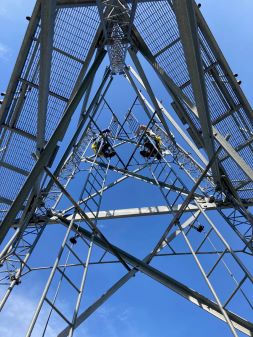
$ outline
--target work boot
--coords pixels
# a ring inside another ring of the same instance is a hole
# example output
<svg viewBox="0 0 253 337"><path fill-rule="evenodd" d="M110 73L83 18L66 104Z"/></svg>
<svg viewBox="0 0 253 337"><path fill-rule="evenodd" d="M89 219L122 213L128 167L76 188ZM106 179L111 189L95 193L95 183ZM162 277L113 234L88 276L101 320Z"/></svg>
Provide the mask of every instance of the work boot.
<svg viewBox="0 0 253 337"><path fill-rule="evenodd" d="M116 155L116 152L114 151L110 151L112 152L108 152L104 154L104 157L107 158L111 158Z"/></svg>
<svg viewBox="0 0 253 337"><path fill-rule="evenodd" d="M140 154L144 157L146 157L144 158L150 157L151 153L144 150L142 150L141 152L140 150Z"/></svg>
<svg viewBox="0 0 253 337"><path fill-rule="evenodd" d="M162 158L161 154L159 153L158 152L156 156L157 160L159 160L159 162Z"/></svg>

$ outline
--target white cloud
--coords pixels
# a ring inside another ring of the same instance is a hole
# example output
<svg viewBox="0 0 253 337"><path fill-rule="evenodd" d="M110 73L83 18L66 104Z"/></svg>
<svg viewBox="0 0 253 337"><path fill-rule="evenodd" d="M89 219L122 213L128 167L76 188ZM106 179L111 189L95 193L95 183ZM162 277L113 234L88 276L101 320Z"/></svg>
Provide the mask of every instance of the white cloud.
<svg viewBox="0 0 253 337"><path fill-rule="evenodd" d="M86 335L90 337L119 337L117 336L126 337L149 337L142 331L140 331L140 327L136 325L136 320L132 317L134 316L133 309L124 305L113 305L107 304L103 306L98 309L95 315L94 324L89 324L89 321L87 326L86 324L85 335L82 329L82 324L76 332L78 337L85 337Z"/></svg>
<svg viewBox="0 0 253 337"><path fill-rule="evenodd" d="M4 60L8 60L8 56L10 55L10 49L8 48L9 47L0 42L0 58Z"/></svg>
<svg viewBox="0 0 253 337"><path fill-rule="evenodd" d="M7 8L6 8L2 6L0 6L0 16L2 17L6 16L7 12Z"/></svg>
<svg viewBox="0 0 253 337"><path fill-rule="evenodd" d="M0 0L0 18L5 21L5 25L9 23L14 23L18 26L19 22L25 22L25 16L30 15L35 4L36 0Z"/></svg>
<svg viewBox="0 0 253 337"><path fill-rule="evenodd" d="M27 331L37 304L37 301L20 294L12 294L9 298L0 316L0 336L8 337L19 336L24 336ZM43 309L36 324L33 336L36 337L41 337L41 331L43 331L45 321L47 317L46 313ZM57 330L57 323L54 319L52 323L47 327L47 337L56 337L59 330L59 327Z"/></svg>
<svg viewBox="0 0 253 337"><path fill-rule="evenodd" d="M15 336L21 336L24 331L26 330L27 326L27 322L29 322L31 318L31 313L33 309L34 305L31 301L27 299L20 295L10 296L1 314L0 323L0 336L10 337Z"/></svg>
<svg viewBox="0 0 253 337"><path fill-rule="evenodd" d="M0 16L9 17L13 16L13 12L10 10L11 8L16 10L22 6L22 0L1 0L0 12ZM24 1L23 4L24 6Z"/></svg>
<svg viewBox="0 0 253 337"><path fill-rule="evenodd" d="M94 314L93 319L83 323L75 332L75 336L80 337L135 337L149 337L139 329L141 327L136 326L136 322L131 308L124 305L111 305L107 304L99 308ZM33 295L36 293L36 289L33 289L33 294L29 293L29 297L25 296L25 294L12 294L8 300L0 316L0 336L8 337L19 336L24 336L27 331L38 302L38 299L33 299ZM66 327L65 323L57 314L51 318L47 328L46 337L55 337ZM41 337L48 315L48 308L43 306L34 330L33 333L33 337ZM61 302L61 308L64 309L65 315L68 310L68 301L64 302Z"/></svg>

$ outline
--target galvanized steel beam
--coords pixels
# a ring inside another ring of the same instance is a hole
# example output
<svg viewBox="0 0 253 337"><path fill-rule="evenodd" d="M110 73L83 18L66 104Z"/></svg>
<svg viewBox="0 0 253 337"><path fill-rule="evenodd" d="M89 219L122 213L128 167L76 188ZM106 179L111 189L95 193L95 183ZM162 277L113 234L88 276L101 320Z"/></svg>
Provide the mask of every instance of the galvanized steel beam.
<svg viewBox="0 0 253 337"><path fill-rule="evenodd" d="M38 23L40 18L40 0L37 0L29 24L18 55L17 60L14 67L4 99L0 111L0 126L4 122L16 90L17 84L28 55L33 39L34 34L37 28Z"/></svg>
<svg viewBox="0 0 253 337"><path fill-rule="evenodd" d="M122 218L138 217L159 215L172 214L180 209L181 204L173 206L171 209L167 206L156 206L144 207L124 209L120 209L101 211L98 212L95 217L93 213L89 212L85 213L91 220L95 218L99 220L110 220ZM215 210L218 206L214 203L202 202L201 205L205 211L211 210ZM185 213L196 211L200 210L196 205L190 204L185 208ZM60 223L59 222L58 218L54 216L47 221L50 224ZM82 216L77 215L74 222L82 222L83 220ZM71 219L72 215L65 215L66 219L69 220ZM226 208L230 208L227 205Z"/></svg>
<svg viewBox="0 0 253 337"><path fill-rule="evenodd" d="M209 107L206 87L205 82L199 41L196 21L194 11L194 5L193 0L174 0L174 4L173 8L177 18L177 22L186 61L196 104L198 112L198 115L201 126L202 136L209 159L212 157L215 151ZM220 173L217 159L212 167L213 176L216 183L220 183Z"/></svg>
<svg viewBox="0 0 253 337"><path fill-rule="evenodd" d="M56 11L56 0L44 0L41 4L41 31L40 40L41 44L40 48L39 79L38 111L37 124L37 150L39 155L45 144L45 136L46 124L48 101L50 81L51 65L53 45L54 30L54 26Z"/></svg>

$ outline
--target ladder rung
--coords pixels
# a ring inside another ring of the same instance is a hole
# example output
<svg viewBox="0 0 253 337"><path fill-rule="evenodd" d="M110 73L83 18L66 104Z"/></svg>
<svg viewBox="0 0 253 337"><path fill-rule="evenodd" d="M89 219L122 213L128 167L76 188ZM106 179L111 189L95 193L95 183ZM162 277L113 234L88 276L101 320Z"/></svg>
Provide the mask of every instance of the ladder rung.
<svg viewBox="0 0 253 337"><path fill-rule="evenodd" d="M171 187L168 191L168 192L165 193L165 197L167 198L167 197L172 191Z"/></svg>
<svg viewBox="0 0 253 337"><path fill-rule="evenodd" d="M103 181L104 179L104 177L100 174L99 169L100 169L101 171L102 169L105 174L105 170L104 167L97 165L99 166L94 166L93 171L94 169L96 173L100 176ZM106 165L104 162L103 163Z"/></svg>
<svg viewBox="0 0 253 337"><path fill-rule="evenodd" d="M85 206L88 210L88 211L92 213L95 218L95 214L97 214L95 212L97 211L93 211L88 205L87 203Z"/></svg>
<svg viewBox="0 0 253 337"><path fill-rule="evenodd" d="M168 181L169 178L171 174L171 170L167 175L164 180L164 182Z"/></svg>
<svg viewBox="0 0 253 337"><path fill-rule="evenodd" d="M219 257L213 266L210 270L206 275L207 278L209 278L211 274L214 270L220 261L223 257L224 255L227 251L227 249L225 249L222 254L221 253Z"/></svg>
<svg viewBox="0 0 253 337"><path fill-rule="evenodd" d="M175 186L175 185L178 180L178 178L176 178L172 183L171 181L171 185Z"/></svg>
<svg viewBox="0 0 253 337"><path fill-rule="evenodd" d="M241 281L239 282L237 286L232 293L225 303L223 307L225 308L231 300L236 293L241 287L243 283L244 283L247 278L247 277L246 273L245 275Z"/></svg>
<svg viewBox="0 0 253 337"><path fill-rule="evenodd" d="M87 201L88 204L88 201L93 200L97 207L99 205L97 201L96 202L95 197L100 196L100 195L99 191L96 191L96 195L92 195L95 193L90 194L90 192L86 190L85 190L89 195L89 199Z"/></svg>
<svg viewBox="0 0 253 337"><path fill-rule="evenodd" d="M66 321L66 323L72 326L72 324L61 312L48 298L45 298L45 300L53 309L54 310L62 317L62 319Z"/></svg>
<svg viewBox="0 0 253 337"><path fill-rule="evenodd" d="M100 187L101 186L101 182L97 179L96 175L95 175L91 172L90 174L97 183ZM104 180L104 179L103 178L103 180Z"/></svg>
<svg viewBox="0 0 253 337"><path fill-rule="evenodd" d="M94 192L93 191L97 193L98 191L94 184L89 181L87 181L85 191L86 189L86 192L90 194L90 193Z"/></svg>
<svg viewBox="0 0 253 337"><path fill-rule="evenodd" d="M92 200L97 207L99 206L99 202L96 201L95 197L91 196L89 200ZM99 192L96 193L99 193L95 196L100 196Z"/></svg>
<svg viewBox="0 0 253 337"><path fill-rule="evenodd" d="M162 167L160 171L156 176L156 177L158 180L164 170L164 167ZM157 165L153 171L155 173L158 167L159 169L161 166L160 162L158 162Z"/></svg>
<svg viewBox="0 0 253 337"><path fill-rule="evenodd" d="M79 294L80 292L80 290L78 288L70 279L58 266L57 269L61 274L70 284Z"/></svg>
<svg viewBox="0 0 253 337"><path fill-rule="evenodd" d="M82 260L81 262L81 260L78 256L68 244L66 242L66 245L65 245L76 258L80 263L81 265L85 266L83 262Z"/></svg>
<svg viewBox="0 0 253 337"><path fill-rule="evenodd" d="M213 230L213 227L212 229L211 227L209 231L203 240L200 244L196 251L197 254L198 252L207 239L210 234Z"/></svg>
<svg viewBox="0 0 253 337"><path fill-rule="evenodd" d="M177 202L178 200L181 196L181 192L177 193L177 196L172 204L173 207Z"/></svg>
<svg viewBox="0 0 253 337"><path fill-rule="evenodd" d="M157 169L158 168L162 167L161 166L160 162L158 162L157 161L156 166L153 170L153 174Z"/></svg>
<svg viewBox="0 0 253 337"><path fill-rule="evenodd" d="M92 199L93 199L92 193L93 195L94 193L93 191L93 194L90 190L89 192L85 187L85 190L84 190L87 194L89 198L87 201L87 202ZM97 196L99 193L98 191L95 192Z"/></svg>

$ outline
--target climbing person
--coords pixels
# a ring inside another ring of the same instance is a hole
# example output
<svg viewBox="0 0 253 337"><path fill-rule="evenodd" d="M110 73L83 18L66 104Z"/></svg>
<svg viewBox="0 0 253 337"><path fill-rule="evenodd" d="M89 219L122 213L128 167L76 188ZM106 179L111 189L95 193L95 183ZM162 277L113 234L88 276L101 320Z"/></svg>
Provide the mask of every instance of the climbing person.
<svg viewBox="0 0 253 337"><path fill-rule="evenodd" d="M108 139L111 131L108 129L106 129L102 131L95 137L94 141L91 146L96 156L97 155L101 157L110 158L111 158L116 155L116 153L110 144Z"/></svg>
<svg viewBox="0 0 253 337"><path fill-rule="evenodd" d="M144 149L140 151L140 153L143 157L147 158L154 157L158 159L159 160L161 160L162 156L161 155L161 146L162 142L161 141L161 137L153 132L152 130L148 128L144 125L140 125L136 133L138 137L140 134L145 132L145 134L143 138L143 145Z"/></svg>

